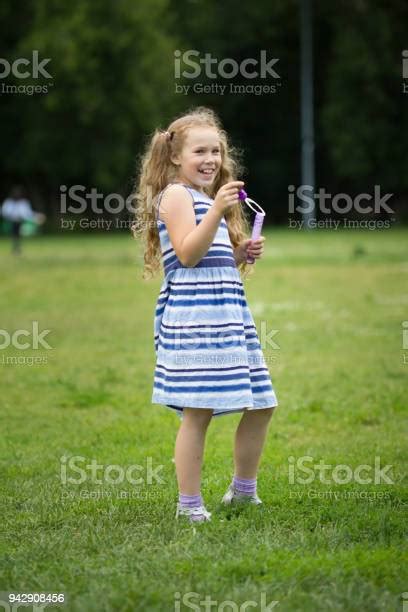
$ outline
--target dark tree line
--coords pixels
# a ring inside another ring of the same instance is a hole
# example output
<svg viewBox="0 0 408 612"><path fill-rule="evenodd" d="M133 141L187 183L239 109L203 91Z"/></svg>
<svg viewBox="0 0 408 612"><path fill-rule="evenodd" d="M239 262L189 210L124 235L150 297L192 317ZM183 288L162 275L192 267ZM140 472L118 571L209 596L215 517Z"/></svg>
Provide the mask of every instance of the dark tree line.
<svg viewBox="0 0 408 612"><path fill-rule="evenodd" d="M1 63L1 173L0 194L3 198L12 184L23 182L35 204L55 220L58 216L60 185L83 185L106 193L130 193L136 163L149 133L157 126L164 127L174 115L194 105L207 105L219 112L234 145L243 150L248 190L268 207L273 223L287 220L288 185L300 183L299 1L281 0L246 3L187 0L71 0L28 0L20 7L8 0L0 4L2 58L11 64L18 58L31 58L36 49L40 59L49 58L46 69L52 77L20 78L12 73L4 77L6 63ZM407 151L408 147L408 80L403 94L402 52L407 45L408 4L403 0L362 0L331 3L319 0L313 6L316 152L316 183L331 192L372 193L375 184L380 184L383 192L392 192L394 207L402 219L408 193ZM263 79L263 84L278 84L275 93L233 93L210 90L212 85L246 85L261 83L262 79L208 77L202 72L198 78L175 79L175 53L196 50L202 58L206 53L217 59L232 58L238 63L248 58L259 59L263 49L269 58L279 58L275 66L279 79ZM189 91L187 95L174 92L176 83L207 85L210 93ZM26 87L24 93L4 93L4 86ZM47 93L29 93L29 85L47 87Z"/></svg>

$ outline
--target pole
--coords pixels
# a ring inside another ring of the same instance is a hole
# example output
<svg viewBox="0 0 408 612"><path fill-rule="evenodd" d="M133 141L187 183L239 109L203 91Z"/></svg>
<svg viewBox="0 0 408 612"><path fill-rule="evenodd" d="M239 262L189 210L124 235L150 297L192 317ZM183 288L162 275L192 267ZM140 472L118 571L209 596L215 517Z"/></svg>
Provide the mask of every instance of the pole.
<svg viewBox="0 0 408 612"><path fill-rule="evenodd" d="M308 194L312 199L315 191L314 134L313 93L313 39L312 16L312 0L300 0L300 25L301 43L300 47L301 53L301 165L301 181L303 186L308 186ZM301 202L303 222L303 226L307 229L311 229L311 222L315 220L315 199L312 206L309 202Z"/></svg>

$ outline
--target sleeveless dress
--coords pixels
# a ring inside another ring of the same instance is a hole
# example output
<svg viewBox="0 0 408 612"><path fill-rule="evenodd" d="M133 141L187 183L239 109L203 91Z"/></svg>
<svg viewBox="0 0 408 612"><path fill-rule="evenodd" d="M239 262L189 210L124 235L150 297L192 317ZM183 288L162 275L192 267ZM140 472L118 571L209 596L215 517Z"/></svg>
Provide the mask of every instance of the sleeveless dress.
<svg viewBox="0 0 408 612"><path fill-rule="evenodd" d="M213 408L213 417L250 410L277 406L277 400L262 352L253 318L248 307L240 274L237 268L225 218L221 220L213 241L206 255L193 267L184 267L175 254L164 222L159 219L159 208L164 189L157 199L157 221L165 276L158 297L154 320L154 343L157 361L155 366L152 403L162 404L183 418L183 408ZM191 195L197 226L213 203L211 198L187 185L183 185Z"/></svg>

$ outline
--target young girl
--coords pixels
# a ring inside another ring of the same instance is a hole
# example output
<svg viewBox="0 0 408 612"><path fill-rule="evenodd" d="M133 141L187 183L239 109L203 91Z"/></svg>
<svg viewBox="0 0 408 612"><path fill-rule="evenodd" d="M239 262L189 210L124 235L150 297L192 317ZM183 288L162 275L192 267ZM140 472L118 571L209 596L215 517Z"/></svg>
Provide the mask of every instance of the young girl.
<svg viewBox="0 0 408 612"><path fill-rule="evenodd" d="M159 267L162 258L165 276L157 302L154 323L156 361L152 402L164 405L179 415L181 422L175 445L175 461L179 492L176 516L185 515L193 522L210 520L211 513L206 510L200 491L202 462L206 431L212 417L243 412L235 437L234 477L222 501L226 504L247 501L256 504L262 503L256 492L258 466L272 412L277 402L251 313L248 307L239 271L247 272L246 256L256 259L262 256L264 237L252 242L247 238L248 226L237 194L244 184L236 179L238 164L218 119L211 110L199 107L173 121L165 131L156 131L143 158L136 197L138 203L134 233L141 237L144 245L145 278L151 276Z"/></svg>

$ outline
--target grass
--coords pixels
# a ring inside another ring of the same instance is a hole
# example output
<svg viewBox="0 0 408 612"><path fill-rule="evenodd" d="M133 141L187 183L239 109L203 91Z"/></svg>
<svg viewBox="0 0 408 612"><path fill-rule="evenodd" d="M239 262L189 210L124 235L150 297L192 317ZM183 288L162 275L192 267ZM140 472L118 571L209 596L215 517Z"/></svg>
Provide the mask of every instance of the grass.
<svg viewBox="0 0 408 612"><path fill-rule="evenodd" d="M32 329L32 321L38 321L40 330L51 329L46 339L53 349L0 349L2 531L0 543L0 591L67 593L67 603L58 610L95 612L147 610L239 610L242 603L253 600L261 611L262 596L282 611L402 610L402 593L408 590L405 537L407 495L404 486L406 447L403 433L406 422L408 351L402 348L402 321L408 319L408 235L404 230L376 232L327 232L268 231L264 258L256 264L256 274L245 282L246 294L258 328L263 320L278 333L274 337L280 349L265 351L280 404L272 420L259 474L258 492L265 504L233 511L221 508L219 502L232 476L232 438L241 415L222 416L211 424L207 437L202 491L213 522L194 528L174 522L177 487L172 457L179 419L166 408L150 404L154 364L153 313L162 277L150 282L140 280L140 252L126 235L58 236L27 240L21 259L11 258L8 241L0 241L1 295L0 299L2 330ZM89 467L85 482L62 484L63 469L74 480L81 474L66 462L76 455L81 468L93 460L104 467L97 471L98 478L108 466L140 466L143 484L94 482ZM354 471L361 463L373 467L378 456L382 467L391 464L392 483L336 483L332 473L335 466L344 464ZM318 470L302 471L294 464L308 455L307 468L322 461L330 465L328 485L320 482ZM148 482L149 460L163 480ZM43 357L47 363L29 366L29 357ZM15 366L6 362L13 356L27 361ZM300 482L309 474L315 475L311 483ZM216 602L205 607L206 595ZM294 484L289 471L295 469Z"/></svg>

